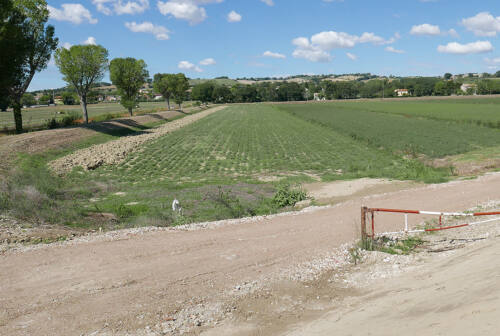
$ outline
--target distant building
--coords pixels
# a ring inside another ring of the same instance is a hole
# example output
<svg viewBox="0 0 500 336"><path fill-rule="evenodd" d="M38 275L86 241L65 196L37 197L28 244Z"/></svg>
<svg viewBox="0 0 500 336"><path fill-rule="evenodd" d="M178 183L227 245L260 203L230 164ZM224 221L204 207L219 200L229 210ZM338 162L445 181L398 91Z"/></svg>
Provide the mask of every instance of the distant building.
<svg viewBox="0 0 500 336"><path fill-rule="evenodd" d="M408 89L397 89L393 91L397 94L398 97L408 96L410 95Z"/></svg>
<svg viewBox="0 0 500 336"><path fill-rule="evenodd" d="M321 101L323 100L324 102L325 98L324 96L321 95L323 94L318 93L314 93L313 98L316 101Z"/></svg>
<svg viewBox="0 0 500 336"><path fill-rule="evenodd" d="M476 94L477 89L477 85L475 84L471 84L465 83L463 84L462 84L460 88L462 92L467 93L471 90L473 91L473 94Z"/></svg>
<svg viewBox="0 0 500 336"><path fill-rule="evenodd" d="M106 95L105 101L110 102L115 102L119 100L120 100L121 97L120 96L108 95L107 97Z"/></svg>

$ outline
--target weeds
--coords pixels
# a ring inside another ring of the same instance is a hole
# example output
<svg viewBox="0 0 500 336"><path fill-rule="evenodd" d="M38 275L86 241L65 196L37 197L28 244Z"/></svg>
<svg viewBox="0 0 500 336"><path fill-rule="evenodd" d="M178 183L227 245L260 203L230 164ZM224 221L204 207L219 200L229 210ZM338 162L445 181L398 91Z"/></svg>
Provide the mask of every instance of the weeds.
<svg viewBox="0 0 500 336"><path fill-rule="evenodd" d="M278 207L295 206L295 204L301 201L306 199L307 195L306 192L297 185L293 186L289 184L283 184L278 186L276 193L272 199L273 203L275 203Z"/></svg>
<svg viewBox="0 0 500 336"><path fill-rule="evenodd" d="M407 255L414 251L417 248L425 242L419 237L410 236L402 239L393 239L386 236L378 237L374 239L366 238L358 243L358 247L364 250L371 251L377 251L395 255Z"/></svg>

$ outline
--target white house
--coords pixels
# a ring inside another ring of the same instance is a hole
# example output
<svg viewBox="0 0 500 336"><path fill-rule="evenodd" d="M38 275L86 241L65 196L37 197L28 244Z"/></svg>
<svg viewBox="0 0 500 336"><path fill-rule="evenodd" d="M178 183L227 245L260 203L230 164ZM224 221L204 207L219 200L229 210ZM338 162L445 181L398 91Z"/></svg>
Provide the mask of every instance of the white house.
<svg viewBox="0 0 500 336"><path fill-rule="evenodd" d="M409 92L408 89L397 89L393 91L397 94L398 97L409 96Z"/></svg>
<svg viewBox="0 0 500 336"><path fill-rule="evenodd" d="M477 86L476 84L469 84L465 83L461 85L460 89L465 93L466 93L470 90L469 89L473 90L474 94L476 94Z"/></svg>

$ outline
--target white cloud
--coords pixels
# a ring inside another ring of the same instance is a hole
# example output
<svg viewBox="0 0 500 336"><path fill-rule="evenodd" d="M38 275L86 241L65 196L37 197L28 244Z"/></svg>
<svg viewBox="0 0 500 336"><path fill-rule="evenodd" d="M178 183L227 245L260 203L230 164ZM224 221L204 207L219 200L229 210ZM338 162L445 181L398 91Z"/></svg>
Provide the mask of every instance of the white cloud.
<svg viewBox="0 0 500 336"><path fill-rule="evenodd" d="M323 50L318 46L312 45L307 38L303 37L298 37L291 42L297 47L294 51L292 55L296 58L301 58L306 59L313 62L328 62L332 60L332 56L327 52Z"/></svg>
<svg viewBox="0 0 500 336"><path fill-rule="evenodd" d="M410 33L410 34L415 35L419 35L424 36L422 35L433 36L451 36L457 38L459 37L459 35L455 29L450 29L447 31L441 31L440 27L438 25L434 25L425 23L420 25L415 25L411 28Z"/></svg>
<svg viewBox="0 0 500 336"><path fill-rule="evenodd" d="M205 20L207 16L205 8L198 6L203 4L218 3L224 2L221 0L170 0L164 2L162 1L158 1L157 6L159 10L162 15L171 15L175 18L188 21L192 25L198 24Z"/></svg>
<svg viewBox="0 0 500 336"><path fill-rule="evenodd" d="M199 72L203 72L203 70L194 64L187 61L182 61L178 63L178 68L182 70L192 71Z"/></svg>
<svg viewBox="0 0 500 336"><path fill-rule="evenodd" d="M156 25L147 21L139 24L135 22L126 22L125 25L129 30L133 32L146 33L150 33L154 35L157 40L169 40L169 30L165 27L160 25Z"/></svg>
<svg viewBox="0 0 500 336"><path fill-rule="evenodd" d="M201 7L199 7L195 4L191 2L173 1L174 0L165 2L160 1L159 0L157 4L161 14L166 15L171 15L178 19L189 21L191 25L197 24L205 20L207 17L205 9Z"/></svg>
<svg viewBox="0 0 500 336"><path fill-rule="evenodd" d="M393 53L401 54L405 53L405 51L397 49L391 46L389 46L384 49L387 51Z"/></svg>
<svg viewBox="0 0 500 336"><path fill-rule="evenodd" d="M440 35L441 33L440 27L436 25L433 25L425 23L425 24L418 25L414 25L411 29L410 34L415 35L432 35L430 36Z"/></svg>
<svg viewBox="0 0 500 336"><path fill-rule="evenodd" d="M284 59L287 57L283 54L277 53L269 51L265 51L262 56L265 57L267 57L279 59Z"/></svg>
<svg viewBox="0 0 500 336"><path fill-rule="evenodd" d="M142 13L149 8L149 0L143 0L129 1L125 2L122 0L92 0L92 2L96 7L98 11L106 15L111 15L113 12L119 15L124 14L133 14Z"/></svg>
<svg viewBox="0 0 500 336"><path fill-rule="evenodd" d="M476 16L468 18L462 20L462 24L466 27L467 30L472 31L475 35L480 36L496 36L499 31L500 33L500 17L495 17L488 12L480 12Z"/></svg>
<svg viewBox="0 0 500 336"><path fill-rule="evenodd" d="M58 21L68 21L74 24L80 24L85 21L89 22L91 24L95 24L99 21L91 16L90 11L80 4L61 4L62 9L58 9L53 7L49 5L47 7L49 11L51 19Z"/></svg>
<svg viewBox="0 0 500 336"><path fill-rule="evenodd" d="M352 48L360 43L370 43L376 45L384 45L393 43L401 37L397 32L393 37L388 40L385 39L372 33L366 32L359 36L349 34L344 32L328 31L324 31L312 36L310 40L305 37L300 37L293 40L292 42L296 47L296 48L292 55L297 58L304 58L314 62L329 62L332 58L329 51L340 48Z"/></svg>
<svg viewBox="0 0 500 336"><path fill-rule="evenodd" d="M353 60L357 60L358 56L357 58L357 55L347 52L346 54L349 59Z"/></svg>
<svg viewBox="0 0 500 336"><path fill-rule="evenodd" d="M66 42L61 46L66 49L70 49L72 46L72 44L68 42Z"/></svg>
<svg viewBox="0 0 500 336"><path fill-rule="evenodd" d="M199 64L204 66L215 65L216 63L216 61L212 58L207 58L199 62Z"/></svg>
<svg viewBox="0 0 500 336"><path fill-rule="evenodd" d="M272 0L261 0L261 2L262 2L269 6L274 6L274 1Z"/></svg>
<svg viewBox="0 0 500 336"><path fill-rule="evenodd" d="M97 45L96 40L94 37L91 36L87 38L88 39L83 42L84 45Z"/></svg>
<svg viewBox="0 0 500 336"><path fill-rule="evenodd" d="M342 32L329 31L325 31L314 35L311 38L311 42L319 47L324 50L329 50L337 48L350 48L354 47L357 42L359 38L356 36L352 35Z"/></svg>
<svg viewBox="0 0 500 336"><path fill-rule="evenodd" d="M479 41L471 43L466 44L462 44L455 42L451 42L446 45L439 45L437 50L442 53L461 54L469 54L484 53L489 52L493 50L492 44L488 41Z"/></svg>
<svg viewBox="0 0 500 336"><path fill-rule="evenodd" d="M229 22L240 22L242 18L242 16L233 10L227 16L228 23Z"/></svg>

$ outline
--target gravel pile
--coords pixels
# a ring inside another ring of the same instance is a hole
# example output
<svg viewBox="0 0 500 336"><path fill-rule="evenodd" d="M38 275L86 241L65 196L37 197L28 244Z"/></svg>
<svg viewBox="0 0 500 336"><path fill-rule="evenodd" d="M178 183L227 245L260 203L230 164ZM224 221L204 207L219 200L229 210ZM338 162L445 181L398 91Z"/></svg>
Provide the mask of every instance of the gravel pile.
<svg viewBox="0 0 500 336"><path fill-rule="evenodd" d="M51 162L49 165L57 174L64 174L79 166L87 170L92 170L104 165L111 165L121 163L127 155L134 151L145 142L153 140L183 127L220 110L226 106L220 106L170 122L156 128L146 131L142 134L123 137L119 139L105 143L96 145L80 150Z"/></svg>

